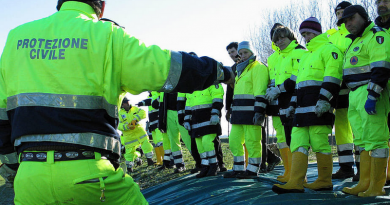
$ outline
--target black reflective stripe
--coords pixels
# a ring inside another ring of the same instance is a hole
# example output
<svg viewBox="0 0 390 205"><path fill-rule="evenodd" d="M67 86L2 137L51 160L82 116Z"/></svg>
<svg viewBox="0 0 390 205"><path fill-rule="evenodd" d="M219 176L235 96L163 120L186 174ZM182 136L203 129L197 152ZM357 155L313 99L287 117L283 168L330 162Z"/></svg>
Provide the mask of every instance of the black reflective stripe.
<svg viewBox="0 0 390 205"><path fill-rule="evenodd" d="M171 58L169 74L168 75L166 81L163 86L158 92L164 92L168 93L172 91L172 90L176 88L179 82L182 71L183 62L182 61L182 54L178 52L171 51Z"/></svg>

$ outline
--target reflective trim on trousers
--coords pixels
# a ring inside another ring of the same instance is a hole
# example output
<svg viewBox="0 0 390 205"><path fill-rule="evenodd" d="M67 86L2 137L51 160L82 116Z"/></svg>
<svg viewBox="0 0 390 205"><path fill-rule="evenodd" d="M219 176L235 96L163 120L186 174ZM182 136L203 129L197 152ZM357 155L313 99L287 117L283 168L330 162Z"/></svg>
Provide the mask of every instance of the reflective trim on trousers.
<svg viewBox="0 0 390 205"><path fill-rule="evenodd" d="M8 120L8 118L7 113L5 108L0 108L0 120Z"/></svg>
<svg viewBox="0 0 390 205"><path fill-rule="evenodd" d="M212 157L214 158L210 158L208 159L210 164L214 164L218 162L216 157Z"/></svg>
<svg viewBox="0 0 390 205"><path fill-rule="evenodd" d="M166 81L163 86L158 92L166 92L168 93L174 89L177 85L179 81L182 71L182 54L178 52L172 51L171 52L171 57L170 68Z"/></svg>
<svg viewBox="0 0 390 205"><path fill-rule="evenodd" d="M260 164L262 159L261 157L259 158L248 158L248 163L251 164Z"/></svg>
<svg viewBox="0 0 390 205"><path fill-rule="evenodd" d="M150 152L145 154L146 158L152 158L153 156L153 152Z"/></svg>
<svg viewBox="0 0 390 205"><path fill-rule="evenodd" d="M283 143L277 143L278 147L278 149L288 148L289 147L286 142L281 142Z"/></svg>
<svg viewBox="0 0 390 205"><path fill-rule="evenodd" d="M109 116L114 118L118 118L118 110L117 106L109 103L107 101L104 97L100 96L74 95L60 94L38 93L21 93L7 98L7 111L15 109L19 107L26 106L38 106L59 108L80 109L105 109Z"/></svg>
<svg viewBox="0 0 390 205"><path fill-rule="evenodd" d="M352 162L353 164L354 160L353 155L340 156L339 154L339 163L347 163Z"/></svg>
<svg viewBox="0 0 390 205"><path fill-rule="evenodd" d="M202 159L206 159L207 157L207 153L205 152L201 153L200 152L200 156Z"/></svg>
<svg viewBox="0 0 390 205"><path fill-rule="evenodd" d="M112 137L107 136L94 133L67 133L63 134L52 134L32 135L28 135L22 136L16 139L13 146L19 146L25 142L42 142L44 141L49 142L53 142L68 143L82 145L102 149L114 152L119 154L120 152L121 145L120 141Z"/></svg>
<svg viewBox="0 0 390 205"><path fill-rule="evenodd" d="M164 150L164 154L167 155L171 155L171 150Z"/></svg>
<svg viewBox="0 0 390 205"><path fill-rule="evenodd" d="M308 150L303 147L299 147L295 152L300 152L308 156Z"/></svg>
<svg viewBox="0 0 390 205"><path fill-rule="evenodd" d="M233 106L232 109L232 111L254 111L254 106Z"/></svg>
<svg viewBox="0 0 390 205"><path fill-rule="evenodd" d="M354 147L354 144L353 143L349 143L347 144L337 145L337 148L338 152L347 151L345 150L350 150L352 151Z"/></svg>
<svg viewBox="0 0 390 205"><path fill-rule="evenodd" d="M174 157L178 156L182 156L182 153L180 149L179 151L173 152L172 153L172 154Z"/></svg>
<svg viewBox="0 0 390 205"><path fill-rule="evenodd" d="M297 114L310 113L310 112L314 113L315 111L315 106L310 106L306 107L300 107L296 108L295 113ZM329 113L333 113L334 112L334 108L331 107L328 111Z"/></svg>
<svg viewBox="0 0 390 205"><path fill-rule="evenodd" d="M258 173L259 171L259 167L257 166L251 165L253 164L248 164L247 169L247 171L250 171L254 173Z"/></svg>
<svg viewBox="0 0 390 205"><path fill-rule="evenodd" d="M211 125L211 122L209 121L205 121L207 122L204 122L192 125L192 129L196 129L210 125Z"/></svg>
<svg viewBox="0 0 390 205"><path fill-rule="evenodd" d="M244 162L245 161L245 157L243 156L234 156L234 162Z"/></svg>
<svg viewBox="0 0 390 205"><path fill-rule="evenodd" d="M245 171L245 166L243 165L233 165L233 170L236 171Z"/></svg>
<svg viewBox="0 0 390 205"><path fill-rule="evenodd" d="M208 166L209 164L209 163L208 159L202 159L201 164L204 165Z"/></svg>
<svg viewBox="0 0 390 205"><path fill-rule="evenodd" d="M343 74L344 76L351 75L366 73L371 72L371 70L370 66L366 65L366 66L357 67L351 68L343 69Z"/></svg>
<svg viewBox="0 0 390 205"><path fill-rule="evenodd" d="M18 163L18 156L17 152L13 152L13 153L6 154L4 155L0 155L0 159L1 163L6 164L14 164Z"/></svg>
<svg viewBox="0 0 390 205"><path fill-rule="evenodd" d="M208 157L212 157L216 155L216 154L215 150L210 151L206 152L206 153Z"/></svg>
<svg viewBox="0 0 390 205"><path fill-rule="evenodd" d="M170 157L171 156L168 156L164 155L164 159L162 160L169 161L171 160Z"/></svg>
<svg viewBox="0 0 390 205"><path fill-rule="evenodd" d="M387 158L389 155L389 148L384 148L386 149L377 149L371 150L371 157L378 158Z"/></svg>
<svg viewBox="0 0 390 205"><path fill-rule="evenodd" d="M233 96L233 100L236 99L251 99L251 100L255 99L254 95L248 94L237 94Z"/></svg>
<svg viewBox="0 0 390 205"><path fill-rule="evenodd" d="M177 158L179 159L174 159L174 163L177 164L182 164L183 162L183 158Z"/></svg>
<svg viewBox="0 0 390 205"><path fill-rule="evenodd" d="M312 86L321 86L323 82L322 81L308 80L307 81L303 81L298 83L297 86L298 89L301 88Z"/></svg>

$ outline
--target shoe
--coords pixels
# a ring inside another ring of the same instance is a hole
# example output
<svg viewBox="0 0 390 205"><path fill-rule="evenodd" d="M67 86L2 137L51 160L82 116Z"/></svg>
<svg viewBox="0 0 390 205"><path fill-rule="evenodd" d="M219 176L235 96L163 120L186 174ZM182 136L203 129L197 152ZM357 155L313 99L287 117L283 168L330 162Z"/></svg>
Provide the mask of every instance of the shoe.
<svg viewBox="0 0 390 205"><path fill-rule="evenodd" d="M196 175L196 178L201 178L206 177L208 172L209 172L210 168L210 166L201 165L203 166L199 174Z"/></svg>
<svg viewBox="0 0 390 205"><path fill-rule="evenodd" d="M246 171L242 173L237 175L237 178L240 179L253 179L258 178L258 174L253 172L247 171Z"/></svg>
<svg viewBox="0 0 390 205"><path fill-rule="evenodd" d="M207 176L217 176L219 168L217 164L218 163L213 163L215 164L210 164L210 169L208 171Z"/></svg>
<svg viewBox="0 0 390 205"><path fill-rule="evenodd" d="M187 169L184 167L179 167L175 169L174 173L181 173L185 171Z"/></svg>
<svg viewBox="0 0 390 205"><path fill-rule="evenodd" d="M344 187L342 190L344 193L353 195L357 196L360 192L364 192L367 191L370 185L371 158L368 151L363 150L360 154L360 169L359 167L360 173L359 180L358 184L354 187Z"/></svg>
<svg viewBox="0 0 390 205"><path fill-rule="evenodd" d="M277 156L276 160L272 161L274 162L268 163L268 166L266 170L268 171L266 172L269 172L273 170L274 170L275 166L279 164L281 161L282 160L278 157Z"/></svg>
<svg viewBox="0 0 390 205"><path fill-rule="evenodd" d="M141 158L137 158L136 160L136 164L137 166L141 166L143 163L142 159Z"/></svg>
<svg viewBox="0 0 390 205"><path fill-rule="evenodd" d="M267 167L263 162L260 166L260 171L258 172L263 173L267 173Z"/></svg>
<svg viewBox="0 0 390 205"><path fill-rule="evenodd" d="M165 161L164 159L163 164L162 166L158 168L159 170L170 169L174 168L174 166L171 166L169 161Z"/></svg>
<svg viewBox="0 0 390 205"><path fill-rule="evenodd" d="M227 170L227 169L224 164L223 164L219 166L219 172L226 172Z"/></svg>
<svg viewBox="0 0 390 205"><path fill-rule="evenodd" d="M132 173L133 172L133 168L127 168L127 172L130 173Z"/></svg>
<svg viewBox="0 0 390 205"><path fill-rule="evenodd" d="M333 190L332 177L333 163L332 159L332 155L324 154L320 153L316 153L317 162L318 178L312 183L305 183L303 187L308 188L315 191L329 191Z"/></svg>
<svg viewBox="0 0 390 205"><path fill-rule="evenodd" d="M354 172L352 168L350 171L343 170L345 169L340 168L336 173L332 174L332 179L344 179L354 177Z"/></svg>
<svg viewBox="0 0 390 205"><path fill-rule="evenodd" d="M190 170L190 173L193 174L200 172L202 169L201 167L196 166L195 168Z"/></svg>
<svg viewBox="0 0 390 205"><path fill-rule="evenodd" d="M385 190L384 189L384 184L385 186L387 176L386 175L388 158L381 158L371 157L370 182L368 189L366 191L358 193L359 198L360 197L367 197L382 196L386 194Z"/></svg>
<svg viewBox="0 0 390 205"><path fill-rule="evenodd" d="M148 166L152 166L156 164L155 163L153 160L154 159L148 158L147 159Z"/></svg>
<svg viewBox="0 0 390 205"><path fill-rule="evenodd" d="M235 170L228 172L224 173L223 177L226 178L236 178L238 174L242 173L244 171L233 171Z"/></svg>

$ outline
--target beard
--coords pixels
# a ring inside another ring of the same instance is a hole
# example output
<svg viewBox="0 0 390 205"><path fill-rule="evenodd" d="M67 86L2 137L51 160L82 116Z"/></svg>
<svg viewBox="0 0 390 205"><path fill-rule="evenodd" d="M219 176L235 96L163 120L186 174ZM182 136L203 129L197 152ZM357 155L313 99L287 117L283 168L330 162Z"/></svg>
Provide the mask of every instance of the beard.
<svg viewBox="0 0 390 205"><path fill-rule="evenodd" d="M390 13L389 9L387 7L381 6L382 7L378 7L377 11L378 15L382 17L383 16L389 15Z"/></svg>

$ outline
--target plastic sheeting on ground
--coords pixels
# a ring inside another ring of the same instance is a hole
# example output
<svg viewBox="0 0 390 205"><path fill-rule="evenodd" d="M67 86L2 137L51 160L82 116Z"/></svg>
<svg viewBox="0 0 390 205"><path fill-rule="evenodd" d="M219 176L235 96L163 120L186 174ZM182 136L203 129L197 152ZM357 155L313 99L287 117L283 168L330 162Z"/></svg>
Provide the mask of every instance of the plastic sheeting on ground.
<svg viewBox="0 0 390 205"><path fill-rule="evenodd" d="M277 166L274 171L264 174L260 174L259 179L224 179L222 173L214 177L207 177L199 179L195 177L196 174L188 175L141 191L147 200L151 205L156 204L162 205L167 204L171 205L178 204L205 204L209 205L214 204L281 204L314 204L318 205L323 204L340 204L344 205L351 204L390 204L390 187L385 187L386 192L386 196L362 198L355 196L345 194L341 191L343 187L349 187L358 183L352 182L352 178L341 180L333 180L334 187L333 191L325 191L317 192L309 189L305 189L305 193L301 194L287 194L277 195L271 189L273 184L278 183L275 178L284 172L283 166ZM309 183L314 181L317 177L317 164L309 164L307 175ZM334 162L333 173L339 169L338 164Z"/></svg>

